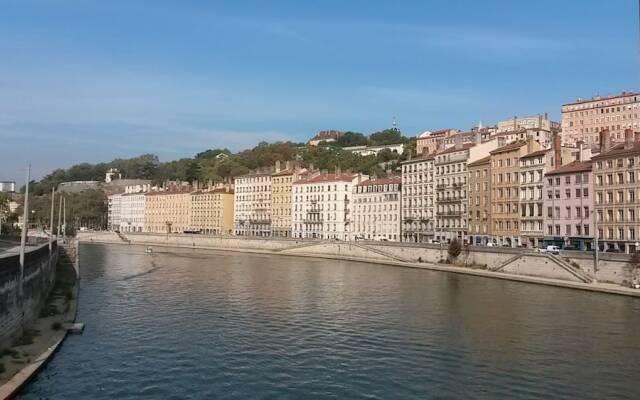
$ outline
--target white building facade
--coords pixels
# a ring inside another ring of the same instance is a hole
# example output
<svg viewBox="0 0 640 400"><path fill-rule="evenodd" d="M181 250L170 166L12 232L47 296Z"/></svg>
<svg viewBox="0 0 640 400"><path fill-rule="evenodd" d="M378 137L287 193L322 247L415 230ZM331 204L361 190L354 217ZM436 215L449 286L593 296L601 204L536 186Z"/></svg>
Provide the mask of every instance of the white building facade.
<svg viewBox="0 0 640 400"><path fill-rule="evenodd" d="M435 206L434 199L434 155L427 155L416 159L408 160L402 163L402 241L415 243L428 242L434 238L434 228L435 224L434 213Z"/></svg>
<svg viewBox="0 0 640 400"><path fill-rule="evenodd" d="M125 193L120 196L120 232L143 232L145 219L145 193Z"/></svg>
<svg viewBox="0 0 640 400"><path fill-rule="evenodd" d="M121 209L121 198L122 194L115 194L108 197L108 230L113 231L120 231Z"/></svg>
<svg viewBox="0 0 640 400"><path fill-rule="evenodd" d="M353 196L353 214L352 231L354 239L382 241L401 241L401 176L377 179L370 179L355 185Z"/></svg>
<svg viewBox="0 0 640 400"><path fill-rule="evenodd" d="M293 209L292 229L293 237L298 238L326 239L349 240L351 236L352 211L351 211L354 186L369 178L364 175L338 172L334 174L320 174L293 183L292 203Z"/></svg>
<svg viewBox="0 0 640 400"><path fill-rule="evenodd" d="M263 172L255 172L235 178L235 186L234 203L235 211L234 218L235 234L241 236L272 236L271 221L272 184L271 171L265 171Z"/></svg>

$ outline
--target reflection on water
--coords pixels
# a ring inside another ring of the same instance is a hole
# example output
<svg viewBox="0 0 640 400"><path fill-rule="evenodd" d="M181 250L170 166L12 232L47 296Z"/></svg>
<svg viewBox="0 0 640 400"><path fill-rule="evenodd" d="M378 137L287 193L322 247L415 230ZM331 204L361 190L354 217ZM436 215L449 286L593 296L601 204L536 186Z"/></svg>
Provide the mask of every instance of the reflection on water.
<svg viewBox="0 0 640 400"><path fill-rule="evenodd" d="M289 398L293 399L358 398L508 398L512 399L549 398L640 398L640 300L483 278L359 263L247 254L173 249L146 254L143 247L86 245L81 248L82 276L79 319L88 325L83 336L70 336L58 354L23 394L24 398L88 399L189 398Z"/></svg>

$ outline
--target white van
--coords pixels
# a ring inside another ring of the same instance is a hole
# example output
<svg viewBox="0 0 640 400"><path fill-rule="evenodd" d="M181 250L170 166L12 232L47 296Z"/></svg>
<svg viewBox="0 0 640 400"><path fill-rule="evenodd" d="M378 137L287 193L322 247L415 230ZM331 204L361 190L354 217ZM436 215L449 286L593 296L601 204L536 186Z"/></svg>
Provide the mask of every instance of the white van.
<svg viewBox="0 0 640 400"><path fill-rule="evenodd" d="M541 248L537 250L541 253L548 253L558 255L560 254L560 248L557 246L553 245L549 245L545 247L547 248Z"/></svg>

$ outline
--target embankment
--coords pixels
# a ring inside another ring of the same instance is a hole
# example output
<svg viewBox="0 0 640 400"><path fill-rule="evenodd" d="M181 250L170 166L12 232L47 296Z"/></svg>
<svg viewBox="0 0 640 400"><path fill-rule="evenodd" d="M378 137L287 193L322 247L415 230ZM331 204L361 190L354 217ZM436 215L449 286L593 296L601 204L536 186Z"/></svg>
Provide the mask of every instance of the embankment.
<svg viewBox="0 0 640 400"><path fill-rule="evenodd" d="M54 241L50 252L48 244L27 248L25 255L25 263L22 286L22 295L20 294L21 288L20 279L21 275L19 257L17 253L0 254L0 347L3 348L12 342L12 340L21 334L23 328L37 319L40 311L48 296L55 282L55 273L58 254L57 242Z"/></svg>
<svg viewBox="0 0 640 400"><path fill-rule="evenodd" d="M459 256L457 262L460 266L443 265L442 261L447 257L446 247L442 249L437 245L419 245L403 243L352 242L284 239L267 239L227 236L137 234L119 235L109 232L87 232L78 234L78 241L88 243L110 243L209 249L350 260L439 270L556 285L580 288L599 287L616 293L631 294L638 293L622 286L631 279L631 272L628 266L628 255L606 255L600 258L599 267L594 274L592 254L577 252L567 252L557 256L524 251L520 249L480 247L472 247Z"/></svg>

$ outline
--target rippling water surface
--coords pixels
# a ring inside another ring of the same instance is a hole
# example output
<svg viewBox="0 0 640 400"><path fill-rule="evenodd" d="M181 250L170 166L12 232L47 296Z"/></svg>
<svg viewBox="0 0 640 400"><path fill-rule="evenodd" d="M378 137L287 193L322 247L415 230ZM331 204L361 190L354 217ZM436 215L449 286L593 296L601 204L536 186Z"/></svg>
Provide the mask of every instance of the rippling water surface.
<svg viewBox="0 0 640 400"><path fill-rule="evenodd" d="M640 399L640 301L627 298L497 280L360 263L218 252L198 252L182 249L158 250L149 256L142 247L86 245L81 248L81 285L79 319L87 324L83 335L71 335L51 362L21 395L26 399L197 399L220 398L243 399L397 399L490 399L588 399Z"/></svg>

